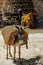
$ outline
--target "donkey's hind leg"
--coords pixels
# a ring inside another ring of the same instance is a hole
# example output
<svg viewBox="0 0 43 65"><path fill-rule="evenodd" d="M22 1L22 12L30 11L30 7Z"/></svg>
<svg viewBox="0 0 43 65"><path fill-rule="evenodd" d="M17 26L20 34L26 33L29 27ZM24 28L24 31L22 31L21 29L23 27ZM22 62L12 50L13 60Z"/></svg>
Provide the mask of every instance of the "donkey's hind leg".
<svg viewBox="0 0 43 65"><path fill-rule="evenodd" d="M28 49L28 44L26 42L26 49Z"/></svg>
<svg viewBox="0 0 43 65"><path fill-rule="evenodd" d="M9 51L10 57L13 57L11 53L11 46L9 46Z"/></svg>
<svg viewBox="0 0 43 65"><path fill-rule="evenodd" d="M16 45L14 45L14 60L15 62L15 58L16 50Z"/></svg>

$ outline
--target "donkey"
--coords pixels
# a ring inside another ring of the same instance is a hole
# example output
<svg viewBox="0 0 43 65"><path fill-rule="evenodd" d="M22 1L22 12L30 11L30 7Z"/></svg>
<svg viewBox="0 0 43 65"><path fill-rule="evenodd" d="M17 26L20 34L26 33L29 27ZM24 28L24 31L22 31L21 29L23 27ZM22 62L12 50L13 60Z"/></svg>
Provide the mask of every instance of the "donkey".
<svg viewBox="0 0 43 65"><path fill-rule="evenodd" d="M20 31L22 27L19 28L19 27L16 26L17 30L13 31L11 34L10 37L6 45L7 55L6 58L8 59L8 50L9 50L9 54L10 54L10 56L13 56L11 54L10 48L12 44L14 46L14 60L15 60L15 54L16 54L16 46L18 46L19 49L19 60L20 60L20 52L21 50L20 49L21 49L21 46L26 45L27 50L28 49L28 43L27 43L27 40L28 40L28 35L27 32L25 30ZM20 42L22 40L23 42ZM20 31L20 32L19 31ZM9 46L9 47L8 47Z"/></svg>

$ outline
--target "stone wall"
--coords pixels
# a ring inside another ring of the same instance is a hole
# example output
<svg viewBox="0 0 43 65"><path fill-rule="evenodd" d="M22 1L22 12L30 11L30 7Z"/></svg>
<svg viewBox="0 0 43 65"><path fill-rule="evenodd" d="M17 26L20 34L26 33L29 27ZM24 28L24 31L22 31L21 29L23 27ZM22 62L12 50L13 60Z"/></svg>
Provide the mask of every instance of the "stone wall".
<svg viewBox="0 0 43 65"><path fill-rule="evenodd" d="M38 20L38 26L39 28L43 28L43 0L33 0L34 8L35 10L38 14L37 18Z"/></svg>

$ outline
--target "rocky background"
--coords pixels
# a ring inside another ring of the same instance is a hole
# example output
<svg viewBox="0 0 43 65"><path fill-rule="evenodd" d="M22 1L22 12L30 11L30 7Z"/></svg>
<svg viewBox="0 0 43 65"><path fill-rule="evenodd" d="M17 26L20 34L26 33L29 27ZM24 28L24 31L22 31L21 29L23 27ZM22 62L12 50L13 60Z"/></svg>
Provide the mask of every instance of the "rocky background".
<svg viewBox="0 0 43 65"><path fill-rule="evenodd" d="M6 0L8 1L4 0L1 0L0 3L0 28L6 25L7 23L7 25L14 24L15 16L15 14L16 16L15 11L17 11L18 8L21 8L24 14L25 13L29 13L27 12L31 11L35 12L33 11L37 12L37 17L36 15L37 20L37 24L35 25L38 25L38 28L43 28L43 0Z"/></svg>
<svg viewBox="0 0 43 65"><path fill-rule="evenodd" d="M37 16L39 28L43 28L43 0L33 0L34 8L36 12L37 10L38 16Z"/></svg>

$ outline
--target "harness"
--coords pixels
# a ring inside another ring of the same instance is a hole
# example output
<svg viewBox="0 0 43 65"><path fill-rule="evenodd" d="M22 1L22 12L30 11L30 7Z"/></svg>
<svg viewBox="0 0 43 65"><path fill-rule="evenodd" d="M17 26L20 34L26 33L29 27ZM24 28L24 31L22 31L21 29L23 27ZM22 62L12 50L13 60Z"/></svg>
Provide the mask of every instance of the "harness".
<svg viewBox="0 0 43 65"><path fill-rule="evenodd" d="M23 33L24 35L24 31L21 27L18 31L18 35L19 33L21 37Z"/></svg>
<svg viewBox="0 0 43 65"><path fill-rule="evenodd" d="M24 35L24 31L21 27L19 30L18 28L18 31L16 35L15 35L13 39L14 39L14 42L18 41L22 41L25 42L26 41L26 37Z"/></svg>

